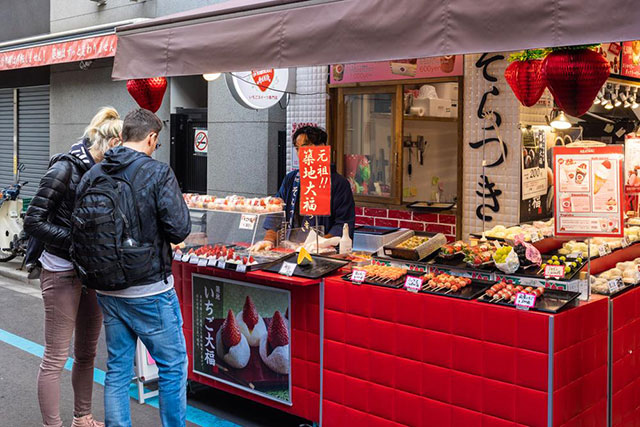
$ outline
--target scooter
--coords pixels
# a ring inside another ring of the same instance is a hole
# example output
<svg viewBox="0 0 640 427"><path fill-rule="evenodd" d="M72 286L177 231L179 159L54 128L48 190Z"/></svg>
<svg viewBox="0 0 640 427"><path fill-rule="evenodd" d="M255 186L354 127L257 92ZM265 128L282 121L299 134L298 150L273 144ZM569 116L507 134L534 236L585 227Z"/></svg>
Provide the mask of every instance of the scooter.
<svg viewBox="0 0 640 427"><path fill-rule="evenodd" d="M18 198L22 187L29 183L25 182L20 183L20 174L25 168L25 164L20 164L17 172L16 183L9 186L2 190L0 201L0 262L7 262L13 259L17 256L23 256L26 252L28 237L23 229L23 224L24 214L22 213L23 207L23 201Z"/></svg>

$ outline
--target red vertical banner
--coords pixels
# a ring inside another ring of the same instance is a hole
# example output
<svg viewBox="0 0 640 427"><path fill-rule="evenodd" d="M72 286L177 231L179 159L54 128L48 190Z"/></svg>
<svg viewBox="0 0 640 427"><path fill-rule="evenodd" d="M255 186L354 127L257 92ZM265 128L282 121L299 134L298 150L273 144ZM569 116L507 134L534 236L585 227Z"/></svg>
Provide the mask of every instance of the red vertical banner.
<svg viewBox="0 0 640 427"><path fill-rule="evenodd" d="M304 146L299 149L300 181L300 216L311 215L327 216L331 214L331 179L330 146Z"/></svg>

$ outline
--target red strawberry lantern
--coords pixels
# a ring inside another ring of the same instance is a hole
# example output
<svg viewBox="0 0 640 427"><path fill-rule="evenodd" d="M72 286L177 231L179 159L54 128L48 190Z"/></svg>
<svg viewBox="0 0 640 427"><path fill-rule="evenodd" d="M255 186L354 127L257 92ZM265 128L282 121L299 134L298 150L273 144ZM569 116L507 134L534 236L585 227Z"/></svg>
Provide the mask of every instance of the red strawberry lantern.
<svg viewBox="0 0 640 427"><path fill-rule="evenodd" d="M515 58L516 60L509 65L505 71L505 78L518 100L525 106L529 107L535 105L542 95L546 87L546 80L542 68L543 62L540 58L542 55L542 51L526 51Z"/></svg>
<svg viewBox="0 0 640 427"><path fill-rule="evenodd" d="M549 54L544 61L543 68L548 87L554 97L556 104L564 111L571 116L578 117L587 112L591 106L600 89L610 75L610 67L608 61L600 54L586 47L559 49Z"/></svg>
<svg viewBox="0 0 640 427"><path fill-rule="evenodd" d="M137 79L127 80L127 90L141 108L147 109L155 113L160 108L167 86L167 80L163 77L155 77L157 78Z"/></svg>

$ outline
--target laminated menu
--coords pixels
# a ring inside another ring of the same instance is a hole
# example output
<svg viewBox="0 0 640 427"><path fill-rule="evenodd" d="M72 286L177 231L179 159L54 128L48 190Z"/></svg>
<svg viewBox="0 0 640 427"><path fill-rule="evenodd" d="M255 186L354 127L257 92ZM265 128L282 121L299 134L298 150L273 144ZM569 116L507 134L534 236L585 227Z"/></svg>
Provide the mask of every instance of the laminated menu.
<svg viewBox="0 0 640 427"><path fill-rule="evenodd" d="M559 236L600 236L623 237L623 147L620 145L600 147L554 147L555 203L555 234Z"/></svg>

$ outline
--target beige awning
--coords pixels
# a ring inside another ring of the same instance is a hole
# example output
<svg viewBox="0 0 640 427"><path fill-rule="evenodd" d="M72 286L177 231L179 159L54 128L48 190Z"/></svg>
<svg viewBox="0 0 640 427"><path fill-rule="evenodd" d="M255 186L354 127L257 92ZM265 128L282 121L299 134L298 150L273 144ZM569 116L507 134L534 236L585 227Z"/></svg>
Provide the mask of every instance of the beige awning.
<svg viewBox="0 0 640 427"><path fill-rule="evenodd" d="M269 67L278 68L360 62L472 53L519 50L529 48L560 46L640 39L640 8L635 0L318 0L231 0L186 12L118 28L118 43L113 72L116 79L188 75L217 72L238 71Z"/></svg>

